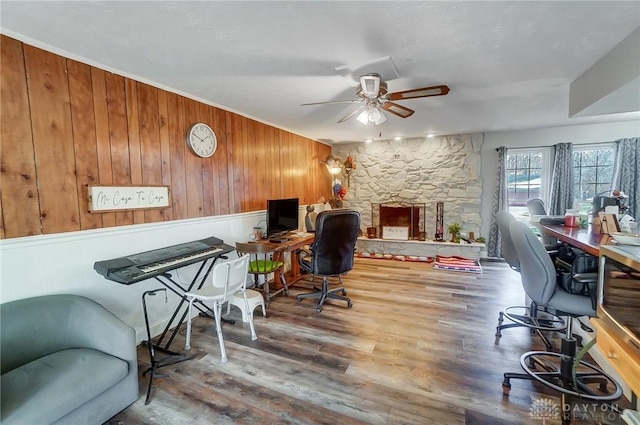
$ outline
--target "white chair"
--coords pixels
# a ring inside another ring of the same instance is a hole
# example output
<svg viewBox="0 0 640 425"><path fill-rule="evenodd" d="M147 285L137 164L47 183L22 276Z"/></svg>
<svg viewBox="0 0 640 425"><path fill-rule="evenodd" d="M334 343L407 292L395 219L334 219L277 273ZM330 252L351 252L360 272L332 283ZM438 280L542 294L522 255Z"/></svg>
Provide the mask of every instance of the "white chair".
<svg viewBox="0 0 640 425"><path fill-rule="evenodd" d="M211 284L195 291L186 293L185 297L189 300L187 328L185 344L185 350L190 350L191 322L191 312L194 301L212 303L221 353L221 360L223 364L228 361L226 354L221 326L221 315L222 305L228 301L230 295L238 293L242 295L245 303L245 308L249 309L246 294L246 280L248 272L249 262L249 256L245 255L236 259L215 265L212 272L212 277ZM253 320L252 314L249 319L252 340L257 340Z"/></svg>
<svg viewBox="0 0 640 425"><path fill-rule="evenodd" d="M264 299L261 293L258 291L250 289L246 289L244 294L236 293L229 296L227 307L227 315L229 315L231 306L235 306L241 310L243 323L249 322L249 316L253 315L253 311L257 306L261 306L263 315L263 317L266 317L266 309Z"/></svg>

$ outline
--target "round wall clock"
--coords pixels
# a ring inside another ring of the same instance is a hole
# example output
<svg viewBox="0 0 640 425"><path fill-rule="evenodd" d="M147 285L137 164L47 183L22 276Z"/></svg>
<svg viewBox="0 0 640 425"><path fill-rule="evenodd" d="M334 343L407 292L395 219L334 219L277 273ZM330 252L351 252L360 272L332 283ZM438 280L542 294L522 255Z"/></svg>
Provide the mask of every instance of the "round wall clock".
<svg viewBox="0 0 640 425"><path fill-rule="evenodd" d="M215 133L207 124L201 123L196 123L190 127L187 133L187 144L194 154L203 158L212 156L217 148L217 141Z"/></svg>

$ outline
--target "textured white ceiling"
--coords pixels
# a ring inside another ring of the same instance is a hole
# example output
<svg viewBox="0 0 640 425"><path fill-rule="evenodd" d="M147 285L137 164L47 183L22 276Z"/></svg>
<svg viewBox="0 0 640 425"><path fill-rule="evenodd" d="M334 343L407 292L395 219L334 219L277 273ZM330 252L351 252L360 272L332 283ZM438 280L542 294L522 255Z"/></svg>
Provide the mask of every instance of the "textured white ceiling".
<svg viewBox="0 0 640 425"><path fill-rule="evenodd" d="M595 117L569 118L569 85L640 25L640 2L592 1L490 2L344 1L211 1L44 2L2 0L0 7L2 32L22 41L219 106L305 136L329 142L359 141L371 136L394 137L417 137L429 132L448 134L533 128L622 120L639 119L639 112ZM355 108L350 103L301 107L302 103L356 98L352 81L335 71L338 66L356 70L372 60L390 56L400 76L388 82L390 92L446 83L452 90L447 96L399 101L417 112L406 120L392 115L380 127L364 126L353 119L339 125L335 122Z"/></svg>

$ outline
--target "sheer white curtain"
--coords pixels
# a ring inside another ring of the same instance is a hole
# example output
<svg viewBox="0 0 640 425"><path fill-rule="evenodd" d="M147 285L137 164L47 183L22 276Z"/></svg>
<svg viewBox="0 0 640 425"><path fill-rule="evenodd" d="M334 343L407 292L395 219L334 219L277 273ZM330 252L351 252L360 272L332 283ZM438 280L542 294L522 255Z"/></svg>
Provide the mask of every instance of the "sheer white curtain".
<svg viewBox="0 0 640 425"><path fill-rule="evenodd" d="M635 138L615 140L616 147L614 165L613 188L618 188L629 196L627 204L630 207L628 213L638 221L640 221L640 138Z"/></svg>
<svg viewBox="0 0 640 425"><path fill-rule="evenodd" d="M573 208L574 196L573 159L573 151L571 143L560 143L553 146L555 151L551 185L551 200L547 210L550 215L561 215L565 214L566 210Z"/></svg>
<svg viewBox="0 0 640 425"><path fill-rule="evenodd" d="M506 168L507 150L504 146L497 149L498 153L498 166L496 178L496 186L494 192L489 235L487 242L487 255L490 257L501 257L501 242L497 224L496 216L499 211L508 211L507 177Z"/></svg>

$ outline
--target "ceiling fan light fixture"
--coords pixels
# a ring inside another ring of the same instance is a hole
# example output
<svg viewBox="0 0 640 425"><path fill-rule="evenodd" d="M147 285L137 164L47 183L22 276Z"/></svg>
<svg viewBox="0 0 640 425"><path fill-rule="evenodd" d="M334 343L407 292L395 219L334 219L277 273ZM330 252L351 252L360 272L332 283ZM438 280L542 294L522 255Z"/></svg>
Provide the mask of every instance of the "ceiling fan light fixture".
<svg viewBox="0 0 640 425"><path fill-rule="evenodd" d="M366 125L368 124L369 120L369 113L366 109L362 111L361 111L357 118L356 118L361 124Z"/></svg>
<svg viewBox="0 0 640 425"><path fill-rule="evenodd" d="M377 120L376 120L372 122L376 125L379 125L386 121L386 116L382 113L379 110L378 112L379 116Z"/></svg>
<svg viewBox="0 0 640 425"><path fill-rule="evenodd" d="M368 115L368 120L371 122L375 122L379 120L381 116L381 115L380 111L375 107L371 107L369 110Z"/></svg>

